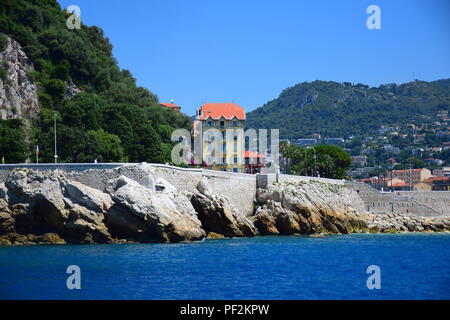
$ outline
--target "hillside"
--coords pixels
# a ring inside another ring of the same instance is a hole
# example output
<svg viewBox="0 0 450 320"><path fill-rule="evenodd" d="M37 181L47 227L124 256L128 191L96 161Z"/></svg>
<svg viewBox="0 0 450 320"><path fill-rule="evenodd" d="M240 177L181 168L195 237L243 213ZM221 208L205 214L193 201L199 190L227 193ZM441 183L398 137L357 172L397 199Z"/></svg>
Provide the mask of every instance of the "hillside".
<svg viewBox="0 0 450 320"><path fill-rule="evenodd" d="M59 162L88 162L97 161L163 162L170 161L171 140L170 135L174 128L190 128L190 119L158 105L158 97L146 89L138 86L130 72L119 68L112 54L112 46L99 27L82 25L81 29L69 30L66 26L66 20L70 15L64 12L56 0L0 0L0 117L0 157L4 157L7 163L24 161L33 157L34 146L39 145L42 162L53 162L53 119L57 119Z"/></svg>
<svg viewBox="0 0 450 320"><path fill-rule="evenodd" d="M371 87L361 84L341 83L325 81L304 82L284 90L277 99L271 101L251 112L247 113L247 128L280 128L280 137L290 139L307 137L314 133L318 133L326 137L347 137L351 135L365 134L377 129L382 125L409 123L420 123L424 115L429 115L440 110L450 110L450 79L429 82L416 81L400 85L392 84L381 85L380 87Z"/></svg>

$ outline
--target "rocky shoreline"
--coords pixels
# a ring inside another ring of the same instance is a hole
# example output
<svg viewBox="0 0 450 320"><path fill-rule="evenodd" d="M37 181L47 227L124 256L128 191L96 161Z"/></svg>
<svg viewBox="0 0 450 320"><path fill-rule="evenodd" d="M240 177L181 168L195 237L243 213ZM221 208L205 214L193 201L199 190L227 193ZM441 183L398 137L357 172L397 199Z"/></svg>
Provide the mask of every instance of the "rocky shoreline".
<svg viewBox="0 0 450 320"><path fill-rule="evenodd" d="M429 218L389 213L376 215L361 211L362 201L354 191L343 186L312 181L299 183L284 183L274 184L263 190L259 189L255 198L255 211L253 216L248 217L241 215L227 198L210 190L207 179L200 181L195 190L179 190L163 179L157 179L154 186L145 186L125 176L109 180L104 190L98 190L67 178L63 171L36 171L25 169L17 169L10 174L5 183L0 184L0 245L116 243L164 243L200 240L206 238L251 237L258 235L327 234L345 234L357 232L437 232L450 230L450 221L449 217Z"/></svg>

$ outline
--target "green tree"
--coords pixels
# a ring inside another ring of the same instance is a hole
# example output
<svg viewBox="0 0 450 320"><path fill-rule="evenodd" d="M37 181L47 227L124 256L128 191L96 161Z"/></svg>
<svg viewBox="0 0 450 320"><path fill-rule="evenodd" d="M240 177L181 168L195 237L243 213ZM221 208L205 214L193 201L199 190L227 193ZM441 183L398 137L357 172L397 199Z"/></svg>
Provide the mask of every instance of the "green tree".
<svg viewBox="0 0 450 320"><path fill-rule="evenodd" d="M22 122L21 120L17 119L13 119L9 120L0 120L0 158L4 158L6 163L20 163L25 161L29 156L28 150L26 142L26 137Z"/></svg>
<svg viewBox="0 0 450 320"><path fill-rule="evenodd" d="M176 128L191 129L191 119L183 114L179 114L158 105L158 97L147 89L136 86L136 80L128 70L121 70L112 54L112 46L99 27L82 25L81 30L68 30L65 25L68 15L55 0L0 0L0 31L18 41L35 66L35 72L28 74L37 85L41 112L40 118L33 125L30 148L39 145L41 152L41 161L53 163L54 145L54 116L57 112L57 150L60 162L102 161L116 161L127 160L135 162L169 162L172 145L170 134ZM73 82L82 92L71 98L66 96L68 82ZM0 71L0 77L5 77L5 72ZM0 49L2 42L5 38L0 36Z"/></svg>
<svg viewBox="0 0 450 320"><path fill-rule="evenodd" d="M92 130L87 132L87 140L84 147L84 159L78 159L85 162L91 162L95 160L102 162L121 162L125 160L123 150L120 139L116 135L108 133L102 129L94 131Z"/></svg>
<svg viewBox="0 0 450 320"><path fill-rule="evenodd" d="M290 174L303 175L319 175L322 177L338 179L342 179L347 177L347 172L351 165L351 159L350 155L340 148L336 146L322 145L316 146L306 149L290 144L280 144L280 150L283 155L291 160L291 165L288 171Z"/></svg>

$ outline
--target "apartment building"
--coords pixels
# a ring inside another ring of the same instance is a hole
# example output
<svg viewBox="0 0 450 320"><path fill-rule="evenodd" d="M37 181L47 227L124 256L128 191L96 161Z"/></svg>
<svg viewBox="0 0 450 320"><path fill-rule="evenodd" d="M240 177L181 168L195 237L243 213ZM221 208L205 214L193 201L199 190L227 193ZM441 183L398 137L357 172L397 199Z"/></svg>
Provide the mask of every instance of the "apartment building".
<svg viewBox="0 0 450 320"><path fill-rule="evenodd" d="M243 108L234 103L207 103L198 108L194 125L194 135L200 134L202 138L201 150L203 166L215 170L243 173L245 172L244 149L244 134L245 112ZM216 144L220 141L220 145Z"/></svg>
<svg viewBox="0 0 450 320"><path fill-rule="evenodd" d="M431 171L425 168L421 168L423 169L413 169L397 170L393 170L389 173L389 177L393 179L393 178L397 178L404 181L409 185L414 185L418 184L422 182L426 179L431 177L432 176Z"/></svg>

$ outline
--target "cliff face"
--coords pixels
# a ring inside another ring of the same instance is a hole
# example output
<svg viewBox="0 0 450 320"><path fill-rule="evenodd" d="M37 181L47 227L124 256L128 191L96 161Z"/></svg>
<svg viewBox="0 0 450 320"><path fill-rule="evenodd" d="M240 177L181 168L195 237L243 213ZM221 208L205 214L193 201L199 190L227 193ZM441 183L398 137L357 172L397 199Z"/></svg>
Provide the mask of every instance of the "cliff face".
<svg viewBox="0 0 450 320"><path fill-rule="evenodd" d="M0 119L6 120L9 119L22 119L27 128L31 122L39 117L40 107L37 85L29 77L30 73L35 71L33 64L24 51L19 43L6 35L6 45L4 51L0 52L0 66L5 72L5 79L0 78ZM65 87L65 99L69 99L82 91L70 80L64 81Z"/></svg>
<svg viewBox="0 0 450 320"><path fill-rule="evenodd" d="M297 233L304 234L321 233L349 233L363 231L369 231L364 221L365 213L357 210L355 204L360 199L353 190L342 185L332 184L314 181L296 182L287 182L270 185L267 190L258 189L257 200L260 206L255 215L255 224L262 234L282 234L287 235Z"/></svg>
<svg viewBox="0 0 450 320"><path fill-rule="evenodd" d="M6 47L4 51L0 53L0 65L6 72L6 79L0 79L0 116L2 120L17 118L23 119L26 126L32 120L38 117L39 111L39 100L36 85L29 79L28 74L34 71L33 64L22 49L18 42L6 36Z"/></svg>
<svg viewBox="0 0 450 320"><path fill-rule="evenodd" d="M159 181L162 191L153 190L123 176L109 181L106 190L101 191L68 179L61 170L42 172L27 170L17 170L10 174L5 184L0 185L0 243L12 244L21 243L46 242L40 238L52 238L71 243L101 243L118 241L157 242L176 242L188 240L198 240L206 236L188 197L164 181Z"/></svg>
<svg viewBox="0 0 450 320"><path fill-rule="evenodd" d="M47 171L35 171L27 169L17 169L11 172L4 183L0 184L0 244L65 243L164 242L174 242L198 240L208 237L251 237L257 235L280 235L325 233L342 234L361 232L450 231L450 217L429 219L397 214L370 214L365 211L360 197L354 190L344 185L314 181L274 183L266 189L259 189L248 196L255 197L257 208L253 216L247 218L238 212L236 205L221 193L213 192L206 179L185 187L176 187L161 177L155 179L154 175L146 169L134 166L130 168L121 167L104 171L105 182L101 190L86 185L86 181L73 180L75 176L59 170Z"/></svg>

